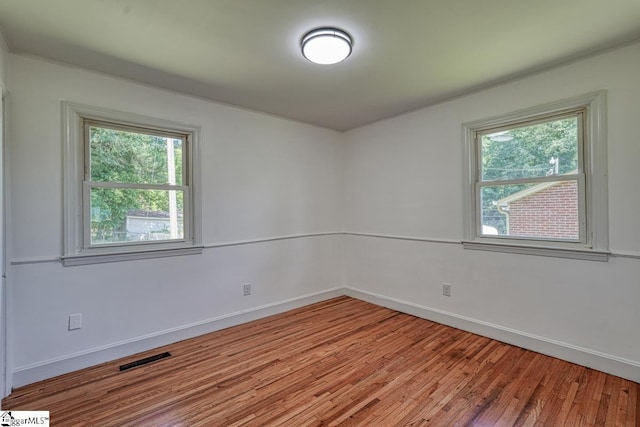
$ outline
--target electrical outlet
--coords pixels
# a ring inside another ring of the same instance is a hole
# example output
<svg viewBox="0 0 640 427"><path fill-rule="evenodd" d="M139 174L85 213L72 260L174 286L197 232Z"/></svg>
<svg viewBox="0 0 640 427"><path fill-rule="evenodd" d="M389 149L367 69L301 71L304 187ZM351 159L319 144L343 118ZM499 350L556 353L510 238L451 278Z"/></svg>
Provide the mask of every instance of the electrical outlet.
<svg viewBox="0 0 640 427"><path fill-rule="evenodd" d="M244 296L248 296L251 295L251 284L249 283L245 283L243 286L243 294Z"/></svg>
<svg viewBox="0 0 640 427"><path fill-rule="evenodd" d="M442 286L442 292L443 296L450 297L451 297L451 285L446 283L443 283Z"/></svg>
<svg viewBox="0 0 640 427"><path fill-rule="evenodd" d="M69 331L74 330L81 329L82 325L82 313L77 313L75 314L70 314L68 320L68 329Z"/></svg>

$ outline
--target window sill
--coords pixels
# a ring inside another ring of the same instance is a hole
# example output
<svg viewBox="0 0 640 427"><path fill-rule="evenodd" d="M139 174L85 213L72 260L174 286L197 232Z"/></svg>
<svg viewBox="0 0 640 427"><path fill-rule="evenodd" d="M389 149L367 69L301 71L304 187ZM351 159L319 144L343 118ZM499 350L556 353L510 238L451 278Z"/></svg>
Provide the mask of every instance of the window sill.
<svg viewBox="0 0 640 427"><path fill-rule="evenodd" d="M203 247L190 247L186 248L181 248L158 250L151 250L124 252L118 252L94 254L82 255L75 255L65 256L61 258L62 266L75 266L126 261L167 257L201 254L203 251Z"/></svg>
<svg viewBox="0 0 640 427"><path fill-rule="evenodd" d="M493 243L469 241L462 241L464 249L489 251L516 254L554 257L593 261L607 262L611 253L606 251L602 251L586 249L576 249L555 247L522 245L514 244Z"/></svg>

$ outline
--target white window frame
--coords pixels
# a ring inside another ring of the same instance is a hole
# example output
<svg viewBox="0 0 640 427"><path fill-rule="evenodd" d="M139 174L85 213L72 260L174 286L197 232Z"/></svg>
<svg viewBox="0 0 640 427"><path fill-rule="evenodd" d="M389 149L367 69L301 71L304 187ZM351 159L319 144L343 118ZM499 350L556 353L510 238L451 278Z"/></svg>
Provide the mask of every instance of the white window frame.
<svg viewBox="0 0 640 427"><path fill-rule="evenodd" d="M63 117L64 169L64 249L62 260L63 266L69 266L195 254L202 253L199 164L199 127L165 120L63 101L62 105ZM117 127L152 131L170 135L183 134L187 146L184 155L185 166L183 188L185 193L184 202L184 238L180 240L100 245L91 245L87 235L89 227L89 214L88 193L90 185L84 178L89 159L86 147L85 121L103 122Z"/></svg>
<svg viewBox="0 0 640 427"><path fill-rule="evenodd" d="M602 261L607 261L609 255L608 244L607 152L606 129L606 91L596 92L499 116L463 124L464 144L464 201L463 205L464 219L464 235L463 244L465 249L481 250ZM574 241L538 238L533 239L504 236L499 237L481 234L481 211L479 199L480 187L487 184L480 181L481 155L478 142L481 135L503 128L507 129L516 127L520 124L532 123L567 113L573 113L583 110L582 122L583 126L578 149L582 168L577 174L550 178L542 178L538 181L578 180L579 184L579 204L580 238Z"/></svg>

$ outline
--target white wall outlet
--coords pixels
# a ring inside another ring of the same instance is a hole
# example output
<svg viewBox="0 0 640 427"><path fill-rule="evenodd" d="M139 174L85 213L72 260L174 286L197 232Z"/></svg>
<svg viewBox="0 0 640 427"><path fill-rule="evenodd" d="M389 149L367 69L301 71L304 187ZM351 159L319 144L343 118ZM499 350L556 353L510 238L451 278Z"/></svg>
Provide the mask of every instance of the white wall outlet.
<svg viewBox="0 0 640 427"><path fill-rule="evenodd" d="M68 323L68 329L69 331L79 329L81 329L82 325L82 313L78 313L74 314L70 314L69 316Z"/></svg>
<svg viewBox="0 0 640 427"><path fill-rule="evenodd" d="M451 285L446 283L443 283L442 286L442 292L443 296L450 297L451 295Z"/></svg>
<svg viewBox="0 0 640 427"><path fill-rule="evenodd" d="M249 283L245 283L243 286L243 294L244 296L248 296L251 295L251 284Z"/></svg>

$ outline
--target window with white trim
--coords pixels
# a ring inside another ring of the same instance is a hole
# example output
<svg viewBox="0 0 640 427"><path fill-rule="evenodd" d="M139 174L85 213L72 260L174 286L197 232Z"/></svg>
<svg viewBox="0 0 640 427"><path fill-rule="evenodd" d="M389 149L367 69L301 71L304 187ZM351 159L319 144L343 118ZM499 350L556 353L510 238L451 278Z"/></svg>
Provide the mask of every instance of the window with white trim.
<svg viewBox="0 0 640 427"><path fill-rule="evenodd" d="M196 157L198 129L164 120L137 116L68 103L64 103L65 121L65 253L63 259L64 265L72 265L198 253L202 250L200 246L198 206L196 189L197 171Z"/></svg>
<svg viewBox="0 0 640 427"><path fill-rule="evenodd" d="M606 140L604 114L604 91L519 112L463 125L465 137L465 248L602 260L607 260Z"/></svg>

